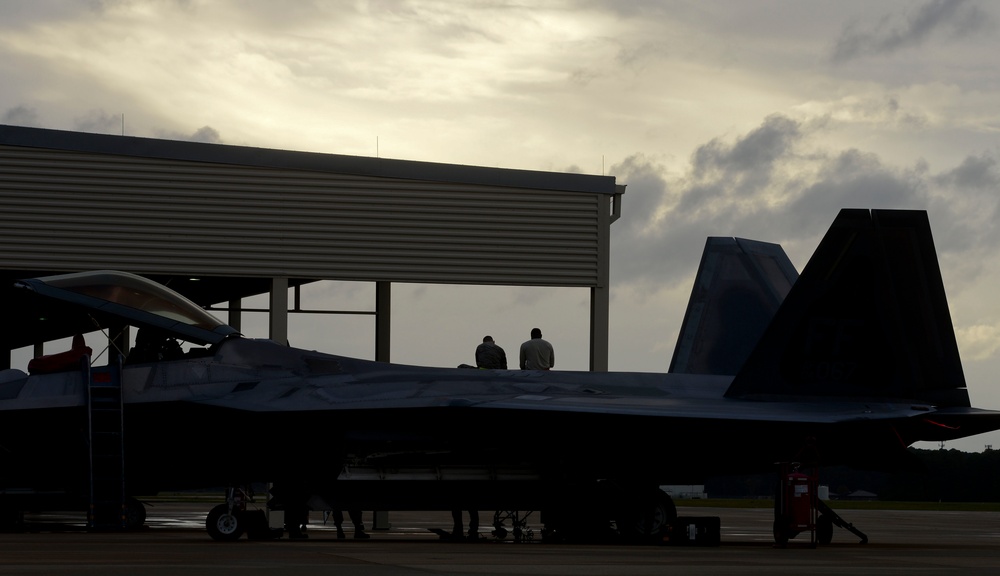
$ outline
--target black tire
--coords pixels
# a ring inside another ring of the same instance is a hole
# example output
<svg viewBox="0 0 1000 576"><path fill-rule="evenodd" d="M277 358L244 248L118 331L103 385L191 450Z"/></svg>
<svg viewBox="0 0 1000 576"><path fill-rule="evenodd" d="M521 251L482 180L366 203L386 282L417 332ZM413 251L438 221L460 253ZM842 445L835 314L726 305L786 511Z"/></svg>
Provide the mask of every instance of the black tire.
<svg viewBox="0 0 1000 576"><path fill-rule="evenodd" d="M620 535L628 542L644 544L661 543L669 533L677 518L676 507L669 495L658 488L645 492L645 497L635 498L629 498L625 509L621 510L615 520Z"/></svg>
<svg viewBox="0 0 1000 576"><path fill-rule="evenodd" d="M832 542L833 534L833 522L832 518L824 514L817 519L816 530L816 534L817 542L822 545L827 545Z"/></svg>
<svg viewBox="0 0 1000 576"><path fill-rule="evenodd" d="M790 533L783 519L775 519L773 525L773 535L775 544L780 547L786 547L790 538Z"/></svg>
<svg viewBox="0 0 1000 576"><path fill-rule="evenodd" d="M124 510L125 529L130 531L139 530L143 528L147 515L144 504L135 498L130 497L126 498Z"/></svg>
<svg viewBox="0 0 1000 576"><path fill-rule="evenodd" d="M230 513L229 506L225 504L220 504L213 508L209 513L206 520L206 528L211 538L217 541L235 541L239 539L245 530L245 523L240 512L236 511Z"/></svg>
<svg viewBox="0 0 1000 576"><path fill-rule="evenodd" d="M19 510L4 507L0 509L0 531L6 532L20 530L23 526L23 513Z"/></svg>

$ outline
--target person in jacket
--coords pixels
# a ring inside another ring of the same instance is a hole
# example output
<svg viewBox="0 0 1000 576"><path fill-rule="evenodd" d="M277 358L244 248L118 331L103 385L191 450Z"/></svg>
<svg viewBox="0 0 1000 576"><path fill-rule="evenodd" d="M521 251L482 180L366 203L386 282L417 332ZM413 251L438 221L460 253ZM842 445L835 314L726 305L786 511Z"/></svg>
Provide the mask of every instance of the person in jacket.
<svg viewBox="0 0 1000 576"><path fill-rule="evenodd" d="M501 347L495 344L494 339L488 335L483 338L483 342L478 346L475 353L476 363L477 367L485 369L507 369L507 360L505 352Z"/></svg>

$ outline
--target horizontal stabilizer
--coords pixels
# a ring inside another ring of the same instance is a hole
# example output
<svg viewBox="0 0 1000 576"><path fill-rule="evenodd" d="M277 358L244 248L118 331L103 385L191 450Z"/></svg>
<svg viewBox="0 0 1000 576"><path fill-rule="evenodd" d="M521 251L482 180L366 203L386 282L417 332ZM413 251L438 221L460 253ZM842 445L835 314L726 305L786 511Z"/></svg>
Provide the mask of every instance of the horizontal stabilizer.
<svg viewBox="0 0 1000 576"><path fill-rule="evenodd" d="M966 406L970 405L937 257L926 212L916 211L842 209L726 394L727 397L826 396L914 401L944 406Z"/></svg>
<svg viewBox="0 0 1000 576"><path fill-rule="evenodd" d="M798 274L780 245L730 237L708 237L670 366L669 372L693 374L735 375L744 363L768 325L796 279Z"/></svg>

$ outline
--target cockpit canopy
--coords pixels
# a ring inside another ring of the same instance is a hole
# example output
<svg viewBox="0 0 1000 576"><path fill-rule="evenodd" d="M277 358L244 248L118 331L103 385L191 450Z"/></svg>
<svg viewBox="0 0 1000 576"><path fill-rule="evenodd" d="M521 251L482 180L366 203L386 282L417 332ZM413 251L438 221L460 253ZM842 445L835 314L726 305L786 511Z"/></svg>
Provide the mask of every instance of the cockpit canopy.
<svg viewBox="0 0 1000 576"><path fill-rule="evenodd" d="M35 315L37 322L51 322L54 337L65 336L85 322L80 315L90 320L90 328L118 323L157 329L167 332L182 340L203 345L217 343L237 333L235 329L222 322L185 297L162 285L137 275L120 271L100 270L20 280L14 286L37 296L32 303L39 310ZM45 302L51 303L51 310L46 313Z"/></svg>

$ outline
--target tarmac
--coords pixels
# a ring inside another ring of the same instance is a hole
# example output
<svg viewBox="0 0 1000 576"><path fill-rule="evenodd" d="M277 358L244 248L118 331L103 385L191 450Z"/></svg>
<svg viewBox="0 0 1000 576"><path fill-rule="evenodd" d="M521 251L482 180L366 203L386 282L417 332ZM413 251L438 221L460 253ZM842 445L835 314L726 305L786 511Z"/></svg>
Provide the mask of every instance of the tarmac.
<svg viewBox="0 0 1000 576"><path fill-rule="evenodd" d="M808 533L801 534L783 548L775 547L772 535L773 512L769 509L678 507L679 516L721 517L721 542L717 546L679 545L638 546L599 544L560 544L541 542L537 514L526 517L533 538L518 542L490 538L491 514L482 513L481 533L489 538L481 543L444 542L431 530L451 528L449 512L389 512L389 527L370 531L371 540L355 540L349 527L346 540L338 540L331 522L324 525L321 513L312 512L307 540L291 540L216 542L204 530L205 516L213 504L150 503L145 529L126 533L88 533L81 518L70 514L29 514L25 531L0 534L0 575L162 575L279 574L283 576L331 574L369 576L496 575L537 576L575 575L725 574L729 575L836 574L997 574L1000 569L1000 512L951 512L846 510L840 515L869 538L863 545L856 535L835 526L832 544L813 546ZM371 527L372 514L365 512L365 524Z"/></svg>

